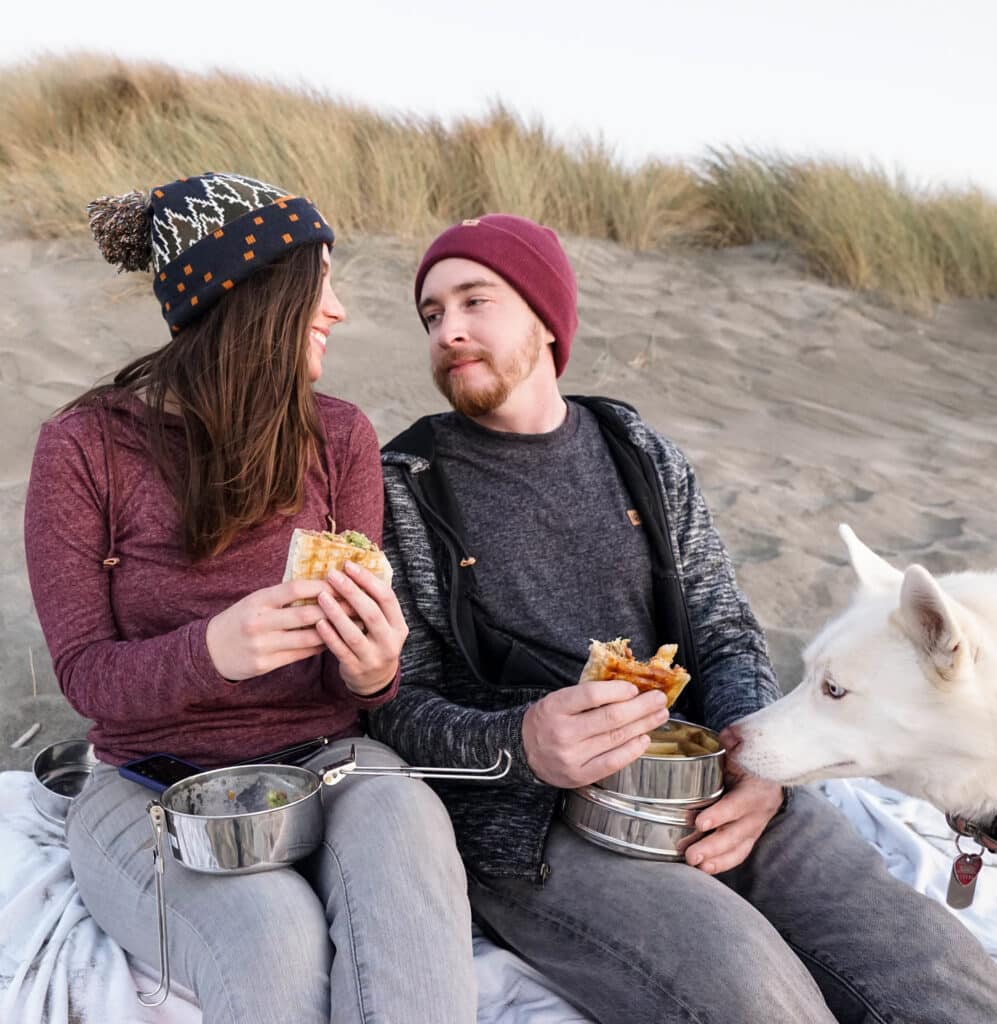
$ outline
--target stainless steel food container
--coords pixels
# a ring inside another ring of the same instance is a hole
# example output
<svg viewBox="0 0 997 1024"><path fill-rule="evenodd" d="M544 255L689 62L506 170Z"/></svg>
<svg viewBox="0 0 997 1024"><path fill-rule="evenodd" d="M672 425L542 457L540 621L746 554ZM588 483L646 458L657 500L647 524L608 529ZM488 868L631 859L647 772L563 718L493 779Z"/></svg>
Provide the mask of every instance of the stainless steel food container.
<svg viewBox="0 0 997 1024"><path fill-rule="evenodd" d="M43 818L55 825L64 825L67 813L72 802L82 789L97 763L92 744L85 740L76 739L56 743L42 749L34 758L32 767L33 775L31 794L32 803Z"/></svg>
<svg viewBox="0 0 997 1024"><path fill-rule="evenodd" d="M718 799L723 791L725 753L722 747L715 753L688 757L674 756L644 755L617 772L595 783L601 789L623 796L650 803L674 804L681 805L689 801ZM669 722L654 732L655 737L667 738L673 724ZM695 726L714 739L719 743L716 733L704 727Z"/></svg>
<svg viewBox="0 0 997 1024"><path fill-rule="evenodd" d="M703 835L693 824L698 814L721 797L724 789L725 752L722 748L714 753L692 756L644 755L619 771L591 785L567 792L562 817L572 829L589 841L627 856L658 860L682 860L686 849ZM669 723L655 734L666 739ZM719 741L711 730L695 726Z"/></svg>
<svg viewBox="0 0 997 1024"><path fill-rule="evenodd" d="M609 793L594 786L587 786L569 792L566 797L565 820L579 834L596 844L632 857L660 860L681 860L687 847L703 834L694 828L695 817L704 808L713 803L714 799L675 805L651 805Z"/></svg>
<svg viewBox="0 0 997 1024"><path fill-rule="evenodd" d="M173 858L191 869L208 874L245 874L287 866L314 851L322 837L322 806L318 795L323 778L309 769L292 766L258 766L252 765L204 772L174 784L160 796ZM270 807L268 798L272 793L283 802Z"/></svg>

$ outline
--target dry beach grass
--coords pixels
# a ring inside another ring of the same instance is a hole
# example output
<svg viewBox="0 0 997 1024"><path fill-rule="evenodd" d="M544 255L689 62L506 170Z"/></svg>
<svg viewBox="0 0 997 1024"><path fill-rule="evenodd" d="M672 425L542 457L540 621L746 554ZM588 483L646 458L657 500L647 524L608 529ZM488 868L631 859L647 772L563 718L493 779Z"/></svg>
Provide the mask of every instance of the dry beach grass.
<svg viewBox="0 0 997 1024"><path fill-rule="evenodd" d="M716 150L690 166L654 161L628 167L600 140L568 146L557 141L542 123L525 124L499 105L487 116L446 125L432 118L380 113L315 92L298 91L228 74L184 74L168 67L83 55L10 67L0 72L0 201L15 229L43 238L85 232L79 210L100 192L120 192L202 170L242 168L311 196L345 235L388 233L421 240L449 222L490 210L509 210L543 221L566 233L609 240L642 251L677 244L723 247L761 241L789 243L802 257L807 272L830 283L879 294L907 308L926 311L932 302L997 295L997 201L978 190L923 192L876 169L748 151Z"/></svg>
<svg viewBox="0 0 997 1024"><path fill-rule="evenodd" d="M723 151L692 169L653 164L627 169L599 144L573 151L499 110L484 120L453 125L389 116L244 80L82 58L0 71L0 207L7 217L0 240L0 581L0 768L27 767L38 748L86 728L58 691L31 604L23 560L21 516L34 439L42 419L98 378L168 339L145 277L114 275L87 238L83 208L89 198L212 167L236 170L309 192L341 234L333 269L350 321L335 332L320 387L360 404L385 442L419 415L443 407L426 370L425 340L411 305L411 281L422 240L448 220L498 207L539 217L562 228L579 276L581 326L564 382L566 392L603 393L628 400L689 453L752 604L765 626L784 686L797 681L801 645L847 597L852 583L834 527L843 520L898 565L919 560L935 571L997 567L994 470L997 465L997 300L996 204L981 194L922 195L871 172ZM9 743L36 720L44 727L25 749L14 752ZM38 699L33 700L29 649L38 675Z"/></svg>

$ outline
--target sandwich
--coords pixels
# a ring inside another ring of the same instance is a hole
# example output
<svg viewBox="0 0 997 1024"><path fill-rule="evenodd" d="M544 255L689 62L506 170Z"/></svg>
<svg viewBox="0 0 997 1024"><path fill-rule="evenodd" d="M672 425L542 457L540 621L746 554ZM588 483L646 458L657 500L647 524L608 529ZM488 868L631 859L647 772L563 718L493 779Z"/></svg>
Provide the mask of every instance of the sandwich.
<svg viewBox="0 0 997 1024"><path fill-rule="evenodd" d="M338 533L331 531L315 531L296 528L292 534L283 581L302 579L313 580L324 580L332 570L342 570L348 561L357 562L377 577L390 585L392 577L392 569L386 557L376 544L359 531L349 530ZM312 599L296 601L295 605L317 603Z"/></svg>
<svg viewBox="0 0 997 1024"><path fill-rule="evenodd" d="M601 680L621 680L632 683L641 691L657 689L665 693L670 708L691 678L689 674L682 666L671 664L677 652L677 644L662 645L648 661L639 661L634 657L627 638L618 638L608 642L594 640L590 642L588 658L578 682Z"/></svg>

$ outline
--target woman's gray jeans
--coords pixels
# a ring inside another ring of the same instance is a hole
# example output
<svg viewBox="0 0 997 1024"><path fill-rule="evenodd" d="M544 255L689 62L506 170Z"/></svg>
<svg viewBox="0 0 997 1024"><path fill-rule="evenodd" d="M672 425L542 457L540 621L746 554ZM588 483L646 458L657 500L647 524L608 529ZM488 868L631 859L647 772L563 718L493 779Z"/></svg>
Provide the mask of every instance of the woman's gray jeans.
<svg viewBox="0 0 997 1024"><path fill-rule="evenodd" d="M214 876L192 872L165 855L170 958L173 977L196 994L206 1024L473 1024L476 1016L476 988L466 882L446 810L431 789L420 781L398 777L357 776L323 791L327 832L320 850L296 867L246 875ZM159 962L151 829L146 809L152 791L119 776L115 769L100 764L70 812L67 828L72 864L82 900L99 925L125 949L150 966ZM356 742L360 763L400 764L392 750L369 739L340 741L305 764L316 769L348 754L350 744Z"/></svg>

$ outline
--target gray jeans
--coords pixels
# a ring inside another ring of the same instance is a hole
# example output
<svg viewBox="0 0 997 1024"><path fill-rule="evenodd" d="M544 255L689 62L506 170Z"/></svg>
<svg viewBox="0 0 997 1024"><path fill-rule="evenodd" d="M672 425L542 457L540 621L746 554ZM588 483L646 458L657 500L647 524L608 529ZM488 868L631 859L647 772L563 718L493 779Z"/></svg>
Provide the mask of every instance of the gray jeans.
<svg viewBox="0 0 997 1024"><path fill-rule="evenodd" d="M212 876L183 869L168 853L165 859L171 967L176 980L196 993L205 1024L330 1024L472 1024L476 1017L476 987L466 883L447 813L433 791L422 782L400 777L357 776L323 792L327 835L318 851L295 868L238 876ZM146 811L152 792L119 776L114 768L99 766L72 809L67 828L72 865L82 900L99 925L128 951L149 965L159 964L151 829ZM338 742L306 764L314 769L347 754L350 742L356 742L361 763L401 764L390 749L369 739Z"/></svg>
<svg viewBox="0 0 997 1024"><path fill-rule="evenodd" d="M888 1022L892 1024L993 1024L997 1019L997 969L973 935L945 909L889 875L880 857L825 799L804 789L776 816L746 863L716 878L682 864L631 859L588 843L558 821L549 835L546 857L552 871L545 885L505 878L470 878L471 903L476 917L492 935L554 980L566 995L600 1024L673 1024L804 1024Z"/></svg>

